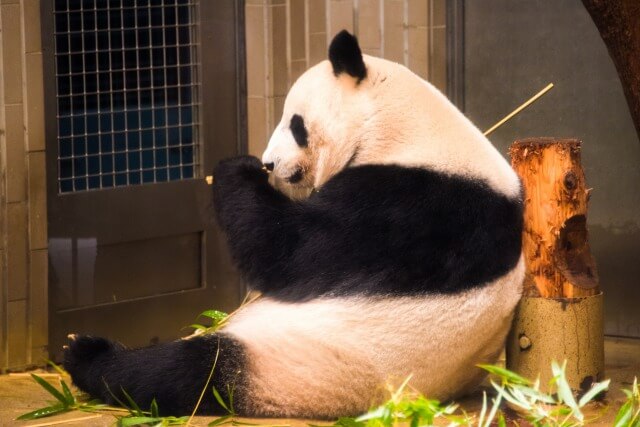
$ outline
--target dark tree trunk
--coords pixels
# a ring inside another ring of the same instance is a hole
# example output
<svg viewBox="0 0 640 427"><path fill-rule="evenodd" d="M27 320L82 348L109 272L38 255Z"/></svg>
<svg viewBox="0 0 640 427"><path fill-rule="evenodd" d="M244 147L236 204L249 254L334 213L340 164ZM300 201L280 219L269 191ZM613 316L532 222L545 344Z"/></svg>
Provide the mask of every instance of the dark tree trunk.
<svg viewBox="0 0 640 427"><path fill-rule="evenodd" d="M620 78L636 130L640 139L640 0L581 0L591 16L599 31L606 45L615 65Z"/></svg>

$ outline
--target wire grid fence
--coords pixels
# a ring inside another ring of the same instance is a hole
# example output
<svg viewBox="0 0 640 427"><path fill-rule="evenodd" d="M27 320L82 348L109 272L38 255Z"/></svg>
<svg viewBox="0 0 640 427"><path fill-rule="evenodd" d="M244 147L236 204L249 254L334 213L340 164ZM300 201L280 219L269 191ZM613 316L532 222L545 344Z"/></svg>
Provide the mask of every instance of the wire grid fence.
<svg viewBox="0 0 640 427"><path fill-rule="evenodd" d="M58 141L58 188L61 193L176 180L197 177L198 145L199 65L197 55L198 0L54 0Z"/></svg>

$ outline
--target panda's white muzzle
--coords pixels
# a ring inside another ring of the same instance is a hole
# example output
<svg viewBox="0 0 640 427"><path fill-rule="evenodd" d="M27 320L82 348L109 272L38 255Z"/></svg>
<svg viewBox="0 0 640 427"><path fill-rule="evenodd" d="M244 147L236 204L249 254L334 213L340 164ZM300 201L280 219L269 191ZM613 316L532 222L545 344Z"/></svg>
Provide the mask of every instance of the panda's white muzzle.
<svg viewBox="0 0 640 427"><path fill-rule="evenodd" d="M278 178L290 184L297 184L301 182L305 175L305 169L302 165L304 160L304 152L298 145L289 129L279 126L274 132L262 157L262 162L268 170Z"/></svg>

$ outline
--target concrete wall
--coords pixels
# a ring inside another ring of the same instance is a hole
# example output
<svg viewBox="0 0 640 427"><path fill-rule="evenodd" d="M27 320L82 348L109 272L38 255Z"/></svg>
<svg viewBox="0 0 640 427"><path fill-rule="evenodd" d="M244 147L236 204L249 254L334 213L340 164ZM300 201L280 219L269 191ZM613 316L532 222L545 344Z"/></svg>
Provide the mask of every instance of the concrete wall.
<svg viewBox="0 0 640 427"><path fill-rule="evenodd" d="M247 0L246 5L247 74L248 86L248 130L249 152L256 155L261 154L275 125L279 122L285 97L289 87L305 69L327 58L328 45L334 35L344 28L357 35L364 53L383 57L403 64L444 91L446 86L445 29L445 0Z"/></svg>
<svg viewBox="0 0 640 427"><path fill-rule="evenodd" d="M468 0L465 4L465 93L465 113L482 129L486 129L550 82L556 85L547 95L491 135L490 139L505 153L514 139L537 136L574 137L583 140L582 159L588 187L592 188L588 216L591 248L596 260L602 288L605 294L605 333L619 336L640 337L640 199L640 142L636 134L617 73L599 33L581 2L573 0L542 1L518 0L486 0L479 2Z"/></svg>
<svg viewBox="0 0 640 427"><path fill-rule="evenodd" d="M44 136L43 90L40 20L40 5L38 0L2 0L0 7L0 121L0 370L23 368L35 364L43 364L46 358L48 312L47 293L47 232Z"/></svg>

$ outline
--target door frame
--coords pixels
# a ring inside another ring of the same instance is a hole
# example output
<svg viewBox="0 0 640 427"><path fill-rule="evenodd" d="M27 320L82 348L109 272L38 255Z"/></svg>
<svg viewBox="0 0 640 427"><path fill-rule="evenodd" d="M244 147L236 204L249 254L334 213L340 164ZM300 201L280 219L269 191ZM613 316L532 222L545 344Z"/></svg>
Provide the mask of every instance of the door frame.
<svg viewBox="0 0 640 427"><path fill-rule="evenodd" d="M42 0L40 4L42 39L44 94L44 105L48 225L90 204L106 209L114 196L119 197L125 209L128 204L150 202L167 206L178 206L182 203L191 203L201 207L209 202L201 199L204 193L208 199L211 192L203 177L210 174L213 163L223 158L247 152L246 58L244 1L228 0L200 0L198 17L200 77L199 138L199 164L194 173L195 179L67 193L58 193L58 166L57 113L53 0ZM212 285L215 275L222 276L225 282L233 276L233 283L226 283L221 291L225 301L221 309L230 310L240 302L246 289L231 266L228 254L211 261L207 249L226 252L226 245L213 221L209 221L203 234L202 281L200 288L173 292L161 296L165 303L178 295L187 303L202 304L201 290ZM117 240L118 234L125 232L138 239L150 238L149 227L143 226L154 222L153 218L131 209L128 223L121 222L122 215L115 215L112 222L100 230L83 228L82 224L74 224L69 237L98 237L103 244ZM166 330L171 323L161 313L158 304L138 304L141 308L136 311L136 329L159 333L161 341L167 337ZM89 310L77 309L75 315L89 322L94 317L108 316L109 322L120 327L132 321L126 302L119 305L99 304ZM61 321L49 297L49 350L53 359L59 358L60 334L52 335ZM188 224L202 222L202 218L211 218L213 212L211 208L197 211L186 211L181 219L181 226L171 230L175 234L197 231L189 229ZM197 191L183 192L180 186L186 180ZM57 198L64 198L69 208L61 211ZM216 147L213 141L229 141L221 147ZM134 303L146 298L150 301L157 296L134 298ZM220 63L233 64L233 68L219 66ZM229 126L224 123L235 123L235 131ZM236 84L229 85L230 75ZM51 282L47 291L51 297ZM210 236L209 241L204 242L205 236Z"/></svg>

